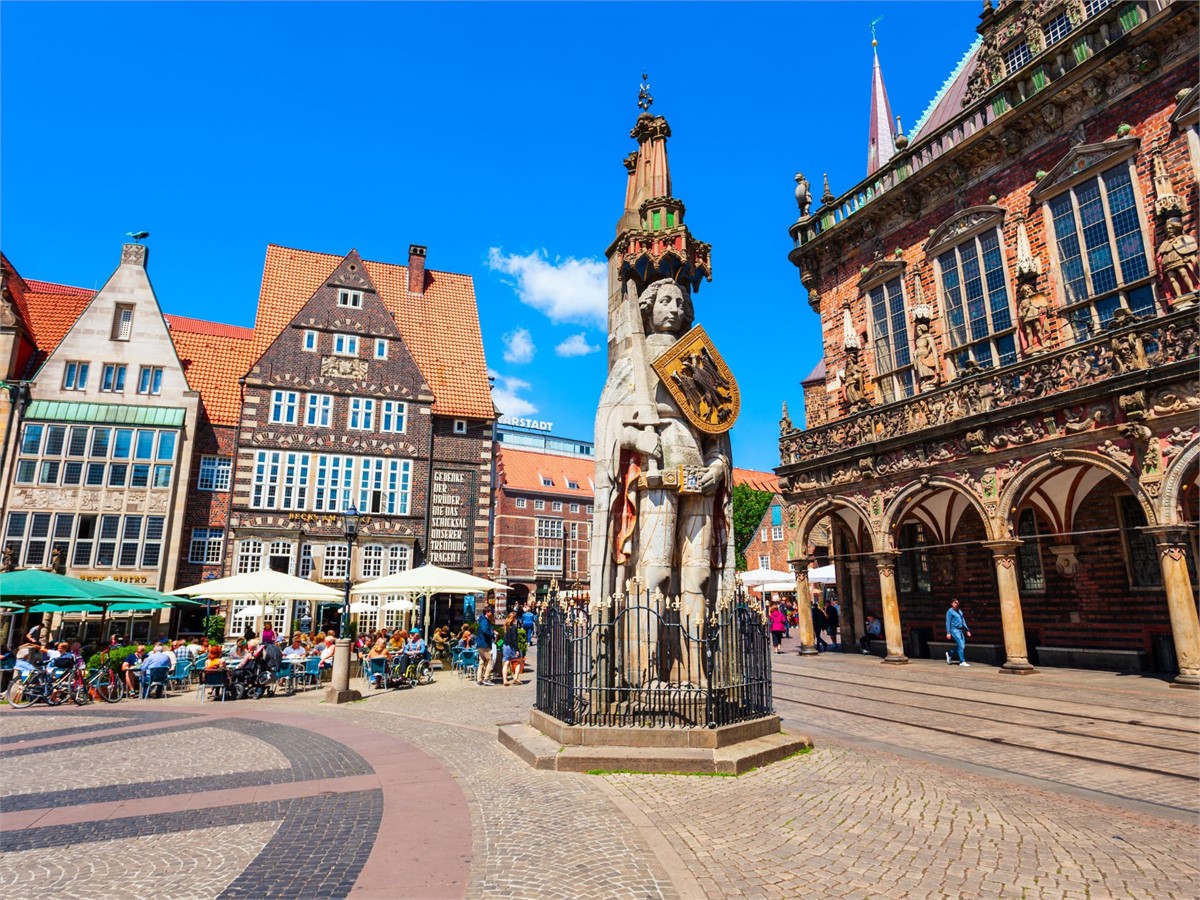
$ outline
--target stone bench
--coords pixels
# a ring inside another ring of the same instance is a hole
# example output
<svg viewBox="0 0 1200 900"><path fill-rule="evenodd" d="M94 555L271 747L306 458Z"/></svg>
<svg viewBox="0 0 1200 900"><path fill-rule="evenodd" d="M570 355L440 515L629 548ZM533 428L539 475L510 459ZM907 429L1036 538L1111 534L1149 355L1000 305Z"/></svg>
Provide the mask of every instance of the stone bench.
<svg viewBox="0 0 1200 900"><path fill-rule="evenodd" d="M1037 646L1036 651L1039 665L1051 667L1064 667L1138 673L1152 671L1150 652L1143 650L1049 647Z"/></svg>
<svg viewBox="0 0 1200 900"><path fill-rule="evenodd" d="M973 643L968 639L965 650L965 657L968 662L1000 666L1007 660L1003 644L985 643ZM957 651L954 641L929 641L930 659L944 661L947 651L951 652L952 657L957 661Z"/></svg>

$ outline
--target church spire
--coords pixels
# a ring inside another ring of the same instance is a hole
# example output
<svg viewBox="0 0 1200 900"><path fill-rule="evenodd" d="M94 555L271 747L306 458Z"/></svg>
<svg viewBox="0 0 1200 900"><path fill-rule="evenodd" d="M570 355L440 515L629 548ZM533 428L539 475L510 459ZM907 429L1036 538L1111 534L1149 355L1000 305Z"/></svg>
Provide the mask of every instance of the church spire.
<svg viewBox="0 0 1200 900"><path fill-rule="evenodd" d="M869 133L868 164L867 175L872 174L886 164L896 151L892 128L893 118L877 54L877 40L875 36L875 26L881 19L875 19L871 25L873 54L874 58L872 79Z"/></svg>

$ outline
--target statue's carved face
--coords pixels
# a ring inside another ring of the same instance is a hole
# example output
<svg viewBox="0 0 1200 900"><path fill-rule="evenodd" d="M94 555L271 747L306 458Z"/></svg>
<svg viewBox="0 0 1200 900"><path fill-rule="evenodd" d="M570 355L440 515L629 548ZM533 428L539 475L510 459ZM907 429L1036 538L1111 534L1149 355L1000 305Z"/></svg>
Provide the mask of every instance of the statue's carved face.
<svg viewBox="0 0 1200 900"><path fill-rule="evenodd" d="M675 285L666 285L659 289L650 312L650 324L652 333L665 333L678 334L682 327L685 313L683 292Z"/></svg>

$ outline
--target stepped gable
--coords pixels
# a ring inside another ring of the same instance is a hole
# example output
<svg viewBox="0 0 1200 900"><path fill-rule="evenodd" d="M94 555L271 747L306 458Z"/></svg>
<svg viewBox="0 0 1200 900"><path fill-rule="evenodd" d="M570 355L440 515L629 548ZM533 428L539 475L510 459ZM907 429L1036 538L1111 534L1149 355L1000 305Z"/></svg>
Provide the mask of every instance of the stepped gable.
<svg viewBox="0 0 1200 900"><path fill-rule="evenodd" d="M410 293L409 266L363 260L368 274L394 319L402 339L435 395L434 414L492 419L494 415L473 283L471 276L425 269L423 290ZM270 244L267 250L255 329L256 355L261 355L341 263L343 257Z"/></svg>
<svg viewBox="0 0 1200 900"><path fill-rule="evenodd" d="M171 337L184 368L184 373L190 388L200 392L209 421L214 425L237 426L241 400L238 379L248 371L254 359L254 334L253 329L168 314L166 318Z"/></svg>

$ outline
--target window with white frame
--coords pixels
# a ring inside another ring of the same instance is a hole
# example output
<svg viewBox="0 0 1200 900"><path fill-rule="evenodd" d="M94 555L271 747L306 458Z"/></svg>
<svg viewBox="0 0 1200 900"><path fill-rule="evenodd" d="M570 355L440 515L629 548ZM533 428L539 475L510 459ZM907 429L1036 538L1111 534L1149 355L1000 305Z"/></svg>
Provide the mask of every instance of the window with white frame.
<svg viewBox="0 0 1200 900"><path fill-rule="evenodd" d="M382 511L388 514L399 515L405 515L409 513L411 486L412 460L392 460L388 461L387 487Z"/></svg>
<svg viewBox="0 0 1200 900"><path fill-rule="evenodd" d="M224 540L224 530L220 528L194 528L192 532L189 551L189 562L199 564L217 564L221 563Z"/></svg>
<svg viewBox="0 0 1200 900"><path fill-rule="evenodd" d="M545 507L545 501L537 498L534 502L534 507L535 511L544 511Z"/></svg>
<svg viewBox="0 0 1200 900"><path fill-rule="evenodd" d="M517 497L519 498L515 498L514 503L515 508L520 509L525 509L527 505L527 501L526 498Z"/></svg>
<svg viewBox="0 0 1200 900"><path fill-rule="evenodd" d="M551 507L552 511L557 512L561 512L563 509L563 503L560 501L552 501Z"/></svg>
<svg viewBox="0 0 1200 900"><path fill-rule="evenodd" d="M363 458L359 464L358 494L355 505L359 512L365 514L377 514L383 512L384 498L384 471L387 461L379 458Z"/></svg>
<svg viewBox="0 0 1200 900"><path fill-rule="evenodd" d="M365 579L377 578L383 576L384 546L371 544L363 546L360 555L360 567L361 577Z"/></svg>
<svg viewBox="0 0 1200 900"><path fill-rule="evenodd" d="M382 622L382 627L387 628L396 628L401 626L402 624L405 611L396 607L388 608L389 604L402 598L396 595L388 595L383 598L381 606Z"/></svg>
<svg viewBox="0 0 1200 900"><path fill-rule="evenodd" d="M333 351L335 355L352 356L358 356L358 336L354 335L340 334L335 334L333 341Z"/></svg>
<svg viewBox="0 0 1200 900"><path fill-rule="evenodd" d="M298 577L306 579L310 578L313 568L313 546L307 543L303 543L300 549L300 556L298 572Z"/></svg>
<svg viewBox="0 0 1200 900"><path fill-rule="evenodd" d="M86 391L88 376L90 366L88 362L76 361L68 361L64 367L63 390Z"/></svg>
<svg viewBox="0 0 1200 900"><path fill-rule="evenodd" d="M456 419L453 424L453 432L456 434L467 434L467 424L466 420Z"/></svg>
<svg viewBox="0 0 1200 900"><path fill-rule="evenodd" d="M292 557L294 550L294 545L292 541L279 539L271 542L267 550L267 568L285 574L292 574Z"/></svg>
<svg viewBox="0 0 1200 900"><path fill-rule="evenodd" d="M1138 315L1154 315L1155 309L1154 292L1131 175L1131 162L1127 161L1071 187L1047 201L1053 225L1061 283L1064 294L1062 315L1066 318L1075 341L1081 341L1100 332L1123 304Z"/></svg>
<svg viewBox="0 0 1200 900"><path fill-rule="evenodd" d="M100 392L113 393L123 393L125 389L127 366L123 364L105 364L102 369L102 375L100 387Z"/></svg>
<svg viewBox="0 0 1200 900"><path fill-rule="evenodd" d="M137 393L144 395L157 395L161 394L163 378L163 366L142 366L139 370L139 376Z"/></svg>
<svg viewBox="0 0 1200 900"><path fill-rule="evenodd" d="M129 341L132 335L132 325L134 309L132 305L122 304L117 304L114 313L111 339L118 341Z"/></svg>
<svg viewBox="0 0 1200 900"><path fill-rule="evenodd" d="M361 308L363 297L362 292L344 289L338 291L338 306L342 307L357 308Z"/></svg>
<svg viewBox="0 0 1200 900"><path fill-rule="evenodd" d="M330 428L331 424L333 407L333 399L332 395L308 393L305 400L305 424L310 427Z"/></svg>
<svg viewBox="0 0 1200 900"><path fill-rule="evenodd" d="M937 256L945 328L950 351L948 355L956 371L961 371L968 360L973 360L982 367L1003 366L1017 361L1014 324L1005 275L999 229L995 228L972 237Z"/></svg>
<svg viewBox="0 0 1200 900"><path fill-rule="evenodd" d="M536 520L536 536L539 538L556 539L561 540L563 536L563 520L558 518L538 517Z"/></svg>
<svg viewBox="0 0 1200 900"><path fill-rule="evenodd" d="M252 508L274 509L279 501L278 493L280 477L280 471L283 455L281 451L258 451L256 454L251 503Z"/></svg>
<svg viewBox="0 0 1200 900"><path fill-rule="evenodd" d="M783 529L782 525L772 526L771 538L773 542L778 542L783 540Z"/></svg>
<svg viewBox="0 0 1200 900"><path fill-rule="evenodd" d="M761 540L765 543L768 539L768 526L764 525L761 529Z"/></svg>
<svg viewBox="0 0 1200 900"><path fill-rule="evenodd" d="M1011 75L1027 64L1032 60L1032 54L1029 46L1026 41L1021 41L1004 53L1005 69L1007 75Z"/></svg>
<svg viewBox="0 0 1200 900"><path fill-rule="evenodd" d="M350 505L351 484L354 458L349 456L331 455L317 455L314 506L316 511L339 513Z"/></svg>
<svg viewBox="0 0 1200 900"><path fill-rule="evenodd" d="M197 483L197 490L220 492L229 490L231 483L232 457L227 456L201 455Z"/></svg>
<svg viewBox="0 0 1200 900"><path fill-rule="evenodd" d="M758 555L758 567L761 569L770 569L770 559L769 555Z"/></svg>
<svg viewBox="0 0 1200 900"><path fill-rule="evenodd" d="M406 429L406 418L407 406L404 401L381 401L380 420L380 431L387 433L404 433Z"/></svg>
<svg viewBox="0 0 1200 900"><path fill-rule="evenodd" d="M901 279L897 277L871 289L869 293L872 327L876 382L885 404L913 395L914 388L907 320Z"/></svg>
<svg viewBox="0 0 1200 900"><path fill-rule="evenodd" d="M309 455L305 453L289 453L284 454L279 508L286 510L307 510L309 476Z"/></svg>
<svg viewBox="0 0 1200 900"><path fill-rule="evenodd" d="M1090 18L1112 5L1113 0L1085 0L1084 8L1086 17Z"/></svg>
<svg viewBox="0 0 1200 900"><path fill-rule="evenodd" d="M1064 11L1052 17L1043 24L1043 31L1045 35L1047 46L1052 45L1068 35L1073 27L1068 14Z"/></svg>
<svg viewBox="0 0 1200 900"><path fill-rule="evenodd" d="M411 566L412 555L410 546L406 544L393 544L388 551L388 569L387 574L391 575L408 570Z"/></svg>
<svg viewBox="0 0 1200 900"><path fill-rule="evenodd" d="M571 503L569 507L569 512L576 514L580 512L580 505L577 503Z"/></svg>
<svg viewBox="0 0 1200 900"><path fill-rule="evenodd" d="M316 351L317 347L317 332L311 330L307 330L303 332L302 346L303 350L310 352Z"/></svg>
<svg viewBox="0 0 1200 900"><path fill-rule="evenodd" d="M239 541L237 555L236 568L237 574L247 574L260 571L263 567L263 544L261 540L251 538Z"/></svg>
<svg viewBox="0 0 1200 900"><path fill-rule="evenodd" d="M380 604L380 597L376 594L370 594L359 597L359 610L356 614L358 633L370 633L379 628Z"/></svg>
<svg viewBox="0 0 1200 900"><path fill-rule="evenodd" d="M338 543L326 544L324 555L322 577L326 580L340 579L344 580L348 577L349 567L349 549L346 545Z"/></svg>
<svg viewBox="0 0 1200 900"><path fill-rule="evenodd" d="M561 571L563 558L561 546L536 547L536 569L539 571Z"/></svg>
<svg viewBox="0 0 1200 900"><path fill-rule="evenodd" d="M352 430L369 431L374 430L375 400L371 398L351 397L349 403L348 429Z"/></svg>
<svg viewBox="0 0 1200 900"><path fill-rule="evenodd" d="M552 478L547 476L540 476L540 482L543 487L554 487L554 482Z"/></svg>
<svg viewBox="0 0 1200 900"><path fill-rule="evenodd" d="M270 422L274 424L287 424L292 425L297 424L297 411L299 399L299 393L291 391L277 391L272 391L272 397L270 411Z"/></svg>
<svg viewBox="0 0 1200 900"><path fill-rule="evenodd" d="M375 359L386 359L388 354L388 340L381 338L377 338L375 341Z"/></svg>

